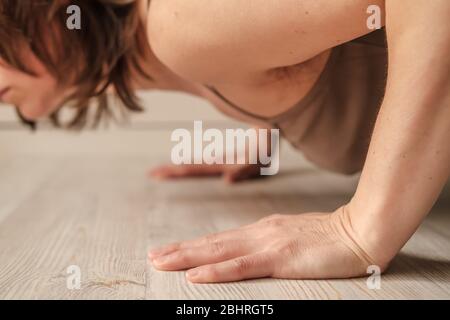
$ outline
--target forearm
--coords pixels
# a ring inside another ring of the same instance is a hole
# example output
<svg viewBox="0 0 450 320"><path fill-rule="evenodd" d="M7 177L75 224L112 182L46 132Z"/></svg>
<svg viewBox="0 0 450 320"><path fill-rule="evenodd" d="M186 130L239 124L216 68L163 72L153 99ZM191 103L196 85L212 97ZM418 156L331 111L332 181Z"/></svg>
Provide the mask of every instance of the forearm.
<svg viewBox="0 0 450 320"><path fill-rule="evenodd" d="M387 27L389 47L389 71L386 95L377 120L366 162L355 196L347 207L350 214L354 230L361 244L374 261L388 262L412 235L435 202L450 174L450 121L449 36L446 25L449 16L449 4L445 1L428 2L413 0L409 9L401 8L399 2L387 2ZM403 10L403 18L393 13L398 13ZM404 12L417 9L418 12ZM434 3L435 8L428 6Z"/></svg>
<svg viewBox="0 0 450 320"><path fill-rule="evenodd" d="M373 137L369 155L356 193L349 206L355 229L360 231L360 237L363 242L367 241L367 247L374 248L373 256L384 255L383 260L388 260L393 257L414 232L422 220L430 210L448 178L450 171L450 119L449 100L447 96L446 102L440 102L440 108L432 108L434 115L426 115L419 112L414 114L408 113L410 105L403 108L402 104L386 101Z"/></svg>

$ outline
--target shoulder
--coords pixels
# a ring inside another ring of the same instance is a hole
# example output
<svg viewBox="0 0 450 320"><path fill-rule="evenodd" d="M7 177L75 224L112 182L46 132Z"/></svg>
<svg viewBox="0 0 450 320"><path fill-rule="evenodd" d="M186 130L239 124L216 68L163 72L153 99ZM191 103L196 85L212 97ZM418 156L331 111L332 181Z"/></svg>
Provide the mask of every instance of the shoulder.
<svg viewBox="0 0 450 320"><path fill-rule="evenodd" d="M230 7L227 1L218 1L212 0L208 1L160 0L153 0L149 11L147 24L148 28L147 33L152 50L161 62L180 75L196 81L207 82L214 72L220 72L222 77L226 77L223 70L231 74L236 69L235 60L247 60L250 55L248 51L244 53L251 45L248 41L243 41L239 29L244 27L248 29L248 21L239 17L234 8Z"/></svg>
<svg viewBox="0 0 450 320"><path fill-rule="evenodd" d="M224 81L237 78L245 74L257 73L298 64L311 58L330 48L368 33L366 25L366 9L373 4L378 4L384 8L384 0L349 0L344 3L340 1L316 0L257 1L249 0L210 0L206 1L192 0L152 0L148 16L148 31L149 43L156 56L166 65L176 73L191 80L207 83L217 82L219 77Z"/></svg>

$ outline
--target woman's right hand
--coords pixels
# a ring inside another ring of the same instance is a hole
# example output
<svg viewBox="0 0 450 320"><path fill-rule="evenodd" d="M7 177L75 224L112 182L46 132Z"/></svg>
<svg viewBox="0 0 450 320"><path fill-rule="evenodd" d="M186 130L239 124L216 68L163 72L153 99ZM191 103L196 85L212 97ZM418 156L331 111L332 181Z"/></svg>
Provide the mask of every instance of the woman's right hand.
<svg viewBox="0 0 450 320"><path fill-rule="evenodd" d="M191 165L164 165L154 168L149 172L149 176L153 178L164 180L181 178L202 177L220 176L228 183L234 183L259 178L264 176L260 174L261 165L255 164L235 164L231 165L223 164L214 164L210 165L206 164L193 164Z"/></svg>

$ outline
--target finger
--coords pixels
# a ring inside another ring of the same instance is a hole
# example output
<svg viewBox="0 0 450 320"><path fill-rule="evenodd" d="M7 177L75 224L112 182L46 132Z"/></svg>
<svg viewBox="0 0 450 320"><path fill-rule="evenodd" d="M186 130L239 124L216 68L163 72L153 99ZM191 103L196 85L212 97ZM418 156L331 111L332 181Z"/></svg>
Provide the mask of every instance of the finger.
<svg viewBox="0 0 450 320"><path fill-rule="evenodd" d="M261 176L259 167L254 166L256 167L248 167L244 169L236 170L227 172L224 176L226 182L229 183L237 183L245 180L256 179L257 179L264 176Z"/></svg>
<svg viewBox="0 0 450 320"><path fill-rule="evenodd" d="M167 245L157 248L152 249L148 251L148 257L151 261L152 260L160 256L166 255L171 253L180 249L180 244L182 243L172 243L168 245Z"/></svg>
<svg viewBox="0 0 450 320"><path fill-rule="evenodd" d="M169 271L183 270L199 266L217 263L248 254L255 247L254 244L249 241L242 242L244 241L229 240L229 241L218 242L204 246L188 248L179 250L167 255L161 256L153 260L153 264L157 269Z"/></svg>
<svg viewBox="0 0 450 320"><path fill-rule="evenodd" d="M245 177L244 173L240 170L236 170L234 171L229 171L224 174L223 177L226 183L235 183L241 181L245 179Z"/></svg>
<svg viewBox="0 0 450 320"><path fill-rule="evenodd" d="M160 167L152 168L152 169L148 171L148 175L151 176L155 176L159 175L163 173L169 169L169 166L158 166Z"/></svg>
<svg viewBox="0 0 450 320"><path fill-rule="evenodd" d="M219 233L213 234L190 240L168 244L168 245L153 249L149 251L148 256L151 259L172 253L178 250L195 247L200 247L210 245L220 241L233 240L237 240L242 241L248 239L248 233L243 233L250 228L251 225L246 226L231 230L224 231Z"/></svg>
<svg viewBox="0 0 450 320"><path fill-rule="evenodd" d="M166 166L155 169L150 172L150 176L157 178L167 179L184 177L195 176L208 176L219 175L222 173L222 169L216 165L175 165L171 166Z"/></svg>
<svg viewBox="0 0 450 320"><path fill-rule="evenodd" d="M204 246L216 243L217 242L229 240L237 240L241 241L248 240L250 236L247 231L251 225L247 225L249 226L244 226L234 229L224 231L217 233L211 234L195 239L181 242L179 247L180 249L194 247Z"/></svg>
<svg viewBox="0 0 450 320"><path fill-rule="evenodd" d="M190 270L185 274L188 280L195 283L210 283L227 282L258 278L269 277L273 274L274 264L274 260L267 252L263 252L255 254L239 257L224 262L198 267Z"/></svg>
<svg viewBox="0 0 450 320"><path fill-rule="evenodd" d="M150 176L156 178L162 178L160 179L170 178L181 177L186 175L189 174L189 168L186 166L165 166L154 169L150 172Z"/></svg>

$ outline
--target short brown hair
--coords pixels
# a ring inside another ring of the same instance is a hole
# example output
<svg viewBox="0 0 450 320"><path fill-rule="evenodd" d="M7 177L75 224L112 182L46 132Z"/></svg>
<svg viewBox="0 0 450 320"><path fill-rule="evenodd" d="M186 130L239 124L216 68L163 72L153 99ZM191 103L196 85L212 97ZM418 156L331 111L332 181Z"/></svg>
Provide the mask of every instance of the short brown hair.
<svg viewBox="0 0 450 320"><path fill-rule="evenodd" d="M139 61L145 54L146 46L144 25L140 21L137 2L133 0L35 0L30 1L0 0L0 56L13 67L25 72L30 73L25 62L20 60L20 49L25 44L57 79L61 84L67 79L67 75L75 73L72 85L77 86L77 92L71 98L76 108L75 117L68 123L62 124L56 111L50 118L56 126L71 128L82 128L88 123L88 108L94 97L98 101L93 123L95 127L103 116L112 117L105 91L109 86L113 86L115 93L120 99L123 111L142 111L131 84L131 72L137 72L147 78L151 77L140 67ZM82 29L72 30L66 27L67 9L71 5L77 5L82 11ZM75 68L81 59L81 67Z"/></svg>

